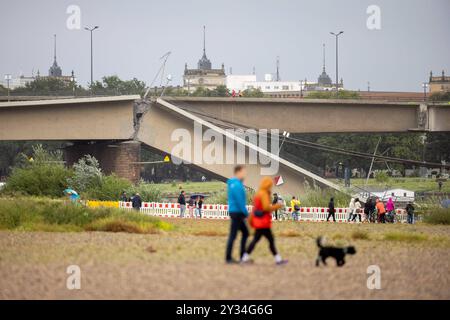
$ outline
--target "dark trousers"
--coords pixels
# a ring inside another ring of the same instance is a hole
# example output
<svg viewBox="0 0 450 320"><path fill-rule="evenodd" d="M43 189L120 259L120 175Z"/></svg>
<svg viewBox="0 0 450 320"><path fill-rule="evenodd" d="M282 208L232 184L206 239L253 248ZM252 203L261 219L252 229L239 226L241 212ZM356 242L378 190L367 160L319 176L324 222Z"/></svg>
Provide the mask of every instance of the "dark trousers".
<svg viewBox="0 0 450 320"><path fill-rule="evenodd" d="M359 218L359 222L363 221L362 220L361 214L357 213L358 214L354 214L353 217L351 221L356 221L357 216Z"/></svg>
<svg viewBox="0 0 450 320"><path fill-rule="evenodd" d="M385 213L382 213L378 215L378 222L380 223L384 223L386 222L385 217Z"/></svg>
<svg viewBox="0 0 450 320"><path fill-rule="evenodd" d="M246 243L249 233L245 220L245 215L242 213L230 213L230 221L231 219L230 231L226 249L226 261L232 261L232 251L235 238L236 239L238 231L241 231L242 235L240 249L240 259L245 252Z"/></svg>
<svg viewBox="0 0 450 320"><path fill-rule="evenodd" d="M250 254L254 249L257 243L261 238L262 236L266 237L269 242L269 247L271 252L274 256L278 253L277 252L275 245L273 234L272 235L271 229L256 229L254 236L254 237L247 250L247 253Z"/></svg>
<svg viewBox="0 0 450 320"><path fill-rule="evenodd" d="M327 221L329 221L329 218L332 217L334 222L336 222L335 216L335 212L329 212L328 216L327 217Z"/></svg>

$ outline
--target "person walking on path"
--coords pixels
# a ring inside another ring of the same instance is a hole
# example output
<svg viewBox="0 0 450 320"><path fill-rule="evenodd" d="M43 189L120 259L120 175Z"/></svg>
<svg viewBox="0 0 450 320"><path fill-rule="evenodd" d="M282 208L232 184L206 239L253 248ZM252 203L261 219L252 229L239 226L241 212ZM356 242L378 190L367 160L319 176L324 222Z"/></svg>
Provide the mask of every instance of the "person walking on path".
<svg viewBox="0 0 450 320"><path fill-rule="evenodd" d="M326 221L328 222L330 217L332 217L334 222L336 222L335 215L334 198L332 197L329 202L328 207L329 212Z"/></svg>
<svg viewBox="0 0 450 320"><path fill-rule="evenodd" d="M359 198L356 198L354 202L354 208L352 221L355 222L357 217L359 218L359 222L362 222L362 220L360 211L361 207L361 202L360 204Z"/></svg>
<svg viewBox="0 0 450 320"><path fill-rule="evenodd" d="M299 216L300 206L301 202L294 196L293 196L291 201L290 204L292 212L292 217L294 221L298 221Z"/></svg>
<svg viewBox="0 0 450 320"><path fill-rule="evenodd" d="M142 201L139 193L136 193L133 197L131 201L132 203L132 208L135 210L139 211L142 205Z"/></svg>
<svg viewBox="0 0 450 320"><path fill-rule="evenodd" d="M226 263L235 263L236 261L232 259L232 251L234 242L237 236L238 231L240 231L242 235L240 247L240 260L245 253L246 243L249 233L246 223L246 219L248 215L246 204L246 192L243 183L246 176L246 172L245 167L241 165L237 165L234 169L234 177L230 178L227 182L228 208L231 222L229 235L226 247Z"/></svg>
<svg viewBox="0 0 450 320"><path fill-rule="evenodd" d="M378 223L385 223L385 216L386 212L384 204L380 199L377 199L376 202L376 207L378 215Z"/></svg>
<svg viewBox="0 0 450 320"><path fill-rule="evenodd" d="M185 193L183 189L180 193L179 198L178 196L178 201L177 201L180 206L180 218L184 218L185 210L186 210L186 206Z"/></svg>
<svg viewBox="0 0 450 320"><path fill-rule="evenodd" d="M246 251L242 257L242 262L245 263L250 262L250 255L259 241L263 236L266 237L269 242L269 247L271 252L275 259L275 263L278 265L284 264L288 262L287 260L283 260L276 248L273 234L271 230L272 224L272 212L281 207L281 204L270 204L270 196L273 183L272 179L268 177L263 178L258 191L254 198L253 205L253 209L251 216L250 224L255 230L254 238L253 239Z"/></svg>

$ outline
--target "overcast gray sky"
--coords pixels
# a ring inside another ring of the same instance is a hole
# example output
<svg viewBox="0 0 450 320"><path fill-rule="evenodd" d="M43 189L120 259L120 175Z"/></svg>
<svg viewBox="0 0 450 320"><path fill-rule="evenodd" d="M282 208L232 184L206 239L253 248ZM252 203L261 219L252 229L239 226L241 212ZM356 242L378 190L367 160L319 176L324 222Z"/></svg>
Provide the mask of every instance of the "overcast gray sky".
<svg viewBox="0 0 450 320"><path fill-rule="evenodd" d="M430 69L439 74L443 69L450 74L450 0L369 0L316 1L258 0L205 0L177 1L173 0L155 1L133 0L122 1L92 0L58 0L14 1L0 0L0 27L2 31L0 57L0 73L31 75L32 70L47 74L53 59L53 33L58 36L58 62L66 75L73 69L82 84L87 84L90 76L90 60L89 33L82 28L87 25L99 25L100 29L94 32L94 78L115 74L124 79L135 77L149 83L160 66L159 57L168 51L172 51L167 67L168 73L172 74L176 85L181 82L185 61L191 67L195 66L202 53L202 26L207 25L207 55L216 69L224 62L227 74L231 65L234 74L250 74L255 66L258 78L262 80L264 73L275 73L276 55L280 56L281 80L317 79L322 66L322 42L327 46L327 73L335 79L334 39L328 32L343 30L345 34L340 37L340 73L347 88L366 90L370 80L372 90L421 91L421 83L427 80ZM67 7L73 4L81 8L81 30L70 30L66 27ZM369 5L378 5L381 10L381 30L369 30L365 24L369 15L365 12Z"/></svg>

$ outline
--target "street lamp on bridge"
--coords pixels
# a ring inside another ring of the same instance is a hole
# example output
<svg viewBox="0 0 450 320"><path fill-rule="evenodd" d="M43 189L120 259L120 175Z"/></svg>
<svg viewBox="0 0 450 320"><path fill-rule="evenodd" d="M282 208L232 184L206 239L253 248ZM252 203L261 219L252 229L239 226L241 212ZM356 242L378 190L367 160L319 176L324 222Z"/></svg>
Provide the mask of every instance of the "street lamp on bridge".
<svg viewBox="0 0 450 320"><path fill-rule="evenodd" d="M338 33L330 32L331 35L335 36L336 46L336 84L335 82L336 88L336 95L338 98L338 39L339 35L343 34L345 32L341 31Z"/></svg>
<svg viewBox="0 0 450 320"><path fill-rule="evenodd" d="M91 47L90 45L91 63L91 70L90 79L91 91L92 93L93 79L93 31L99 28L99 26L96 26L92 28L86 27L85 26L85 30L90 31L90 41Z"/></svg>
<svg viewBox="0 0 450 320"><path fill-rule="evenodd" d="M8 103L10 100L10 82L12 79L12 75L10 74L6 74L4 78L7 83L7 89Z"/></svg>

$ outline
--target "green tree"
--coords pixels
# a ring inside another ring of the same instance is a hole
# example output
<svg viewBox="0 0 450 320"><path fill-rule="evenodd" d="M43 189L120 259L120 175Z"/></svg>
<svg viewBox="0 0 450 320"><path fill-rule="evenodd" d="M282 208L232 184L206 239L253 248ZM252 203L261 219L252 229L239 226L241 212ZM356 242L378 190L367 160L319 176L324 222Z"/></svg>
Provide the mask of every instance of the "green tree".
<svg viewBox="0 0 450 320"><path fill-rule="evenodd" d="M335 98L342 99L359 99L360 97L359 93L355 91L341 90L338 91L338 95L336 98L336 92L334 91L313 91L308 93L306 97L309 99L337 99Z"/></svg>
<svg viewBox="0 0 450 320"><path fill-rule="evenodd" d="M429 96L429 100L432 101L438 102L441 101L446 101L450 102L450 91L445 91L447 92L439 92L433 93Z"/></svg>
<svg viewBox="0 0 450 320"><path fill-rule="evenodd" d="M122 80L116 75L106 76L102 78L102 82L96 81L89 87L92 92L97 95L117 95L138 94L142 95L145 91L146 83L135 78L126 81Z"/></svg>
<svg viewBox="0 0 450 320"><path fill-rule="evenodd" d="M245 97L250 97L259 98L264 97L264 96L263 92L259 89L254 89L255 88L251 89L247 89L242 92L242 95Z"/></svg>
<svg viewBox="0 0 450 320"><path fill-rule="evenodd" d="M82 192L92 188L99 187L101 183L102 175L98 160L94 157L90 155L85 155L84 157L80 158L78 162L73 165L74 172L73 176L67 180L68 185L73 188L77 191Z"/></svg>
<svg viewBox="0 0 450 320"><path fill-rule="evenodd" d="M33 152L32 157L28 158L23 156L26 160L19 166L14 168L7 181L5 192L17 192L29 195L60 197L67 184L67 180L72 176L72 171L64 167L62 160L62 154L59 152L48 152L40 145L33 147Z"/></svg>

